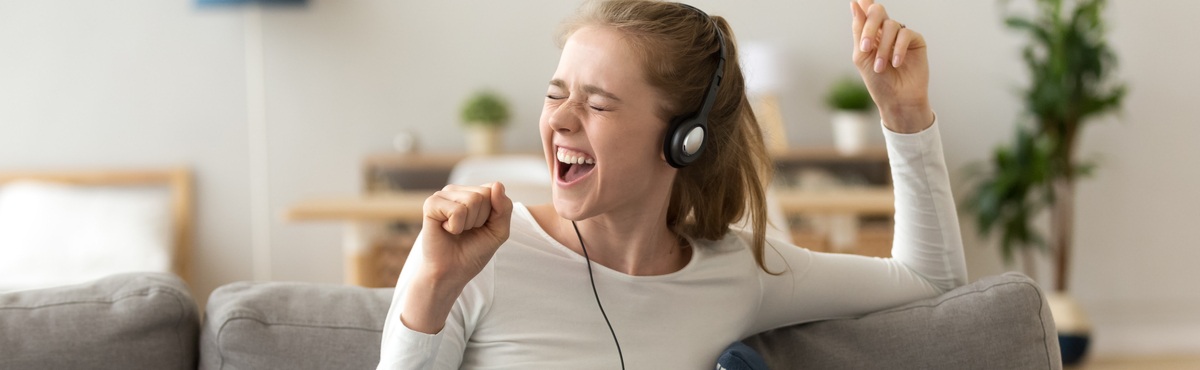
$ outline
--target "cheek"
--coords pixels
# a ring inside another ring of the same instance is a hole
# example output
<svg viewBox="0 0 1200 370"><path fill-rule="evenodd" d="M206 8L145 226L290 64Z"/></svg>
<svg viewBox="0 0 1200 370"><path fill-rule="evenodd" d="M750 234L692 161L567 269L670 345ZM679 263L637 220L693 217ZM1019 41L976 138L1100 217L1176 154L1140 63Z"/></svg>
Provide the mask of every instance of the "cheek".
<svg viewBox="0 0 1200 370"><path fill-rule="evenodd" d="M627 129L620 132L608 133L604 152L609 154L605 157L613 158L615 166L626 170L651 171L660 169L660 164L664 164L662 152L661 130L655 127L653 122L648 122L644 127Z"/></svg>
<svg viewBox="0 0 1200 370"><path fill-rule="evenodd" d="M548 148L551 144L551 137L552 131L548 121L550 113L549 106L543 108L542 112L539 118L539 133L541 137L543 146L544 148Z"/></svg>

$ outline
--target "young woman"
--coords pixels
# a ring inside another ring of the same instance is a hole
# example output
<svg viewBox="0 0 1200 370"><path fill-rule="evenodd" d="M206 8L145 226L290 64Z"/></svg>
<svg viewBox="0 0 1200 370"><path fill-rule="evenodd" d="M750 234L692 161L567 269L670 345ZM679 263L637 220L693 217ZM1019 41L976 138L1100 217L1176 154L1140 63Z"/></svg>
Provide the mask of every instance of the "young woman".
<svg viewBox="0 0 1200 370"><path fill-rule="evenodd" d="M883 6L868 0L852 2L853 60L879 108L893 173L896 201L893 259L817 253L765 238L765 184L771 172L762 137L747 100L732 30L724 19L678 3L650 1L612 1L590 4L564 27L560 63L551 78L540 122L542 143L553 180L553 204L532 206L511 203L499 182L482 186L448 186L425 201L423 229L399 280L383 334L380 369L618 369L711 369L722 350L733 342L765 330L810 321L859 315L937 295L967 282L961 241L935 117L927 97L928 73L924 38L888 16ZM708 122L700 138L684 127L679 142L668 142L685 118ZM749 216L750 231L732 230L729 224Z"/></svg>

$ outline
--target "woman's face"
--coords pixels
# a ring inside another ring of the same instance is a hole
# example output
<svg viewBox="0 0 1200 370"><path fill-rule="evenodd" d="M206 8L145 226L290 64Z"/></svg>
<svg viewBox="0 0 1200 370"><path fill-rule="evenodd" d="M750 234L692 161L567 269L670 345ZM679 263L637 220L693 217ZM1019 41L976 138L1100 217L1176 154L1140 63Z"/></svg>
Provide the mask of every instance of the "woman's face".
<svg viewBox="0 0 1200 370"><path fill-rule="evenodd" d="M642 65L623 35L613 28L592 26L582 28L573 33L564 45L559 64L549 84L540 123L542 141L554 182L553 201L559 215L570 220L581 220L614 210L665 206L675 172L665 161L662 154L662 138L667 124L657 113L661 103L660 94L646 82Z"/></svg>

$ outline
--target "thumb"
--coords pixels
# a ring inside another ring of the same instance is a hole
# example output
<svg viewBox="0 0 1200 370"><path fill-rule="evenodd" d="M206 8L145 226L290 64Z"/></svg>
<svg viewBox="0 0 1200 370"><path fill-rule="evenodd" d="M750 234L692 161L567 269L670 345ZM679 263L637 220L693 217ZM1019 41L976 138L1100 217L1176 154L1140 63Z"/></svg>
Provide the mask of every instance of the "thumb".
<svg viewBox="0 0 1200 370"><path fill-rule="evenodd" d="M505 188L503 184L499 182L495 182L490 186L491 192L490 200L491 202L491 213L486 223L488 229L503 240L507 239L509 235L513 206L513 202L506 194Z"/></svg>

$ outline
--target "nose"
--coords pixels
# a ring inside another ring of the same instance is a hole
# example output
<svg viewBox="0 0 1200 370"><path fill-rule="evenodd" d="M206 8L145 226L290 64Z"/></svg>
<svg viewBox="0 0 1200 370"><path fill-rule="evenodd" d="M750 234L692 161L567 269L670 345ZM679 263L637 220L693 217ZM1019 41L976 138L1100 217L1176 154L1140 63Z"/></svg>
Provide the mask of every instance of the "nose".
<svg viewBox="0 0 1200 370"><path fill-rule="evenodd" d="M577 131L581 128L579 113L579 107L581 104L570 101L567 101L554 108L550 115L548 122L550 127L555 131L561 133L568 133Z"/></svg>

